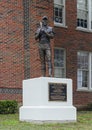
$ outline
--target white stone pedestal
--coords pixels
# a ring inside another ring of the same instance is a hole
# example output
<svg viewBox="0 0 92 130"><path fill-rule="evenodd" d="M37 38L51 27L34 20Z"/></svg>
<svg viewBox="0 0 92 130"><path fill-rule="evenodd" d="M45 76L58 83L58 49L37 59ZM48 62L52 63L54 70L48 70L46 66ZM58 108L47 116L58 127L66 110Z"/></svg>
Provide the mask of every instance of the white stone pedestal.
<svg viewBox="0 0 92 130"><path fill-rule="evenodd" d="M36 78L25 80L23 82L23 105L24 106L20 107L19 116L20 120L23 121L34 121L34 122L44 121L49 122L47 121L57 122L76 121L76 109L72 104L72 81L71 79L55 78L43 77L39 77L41 78ZM62 84L65 84L65 89L62 89ZM61 93L59 93L59 90L60 88L60 92ZM60 94L60 97L57 95ZM52 86L49 85L53 84L52 85ZM54 85L55 83L55 87ZM51 87L51 91L50 89ZM55 89L53 89L54 87ZM56 89L57 87L58 89Z"/></svg>

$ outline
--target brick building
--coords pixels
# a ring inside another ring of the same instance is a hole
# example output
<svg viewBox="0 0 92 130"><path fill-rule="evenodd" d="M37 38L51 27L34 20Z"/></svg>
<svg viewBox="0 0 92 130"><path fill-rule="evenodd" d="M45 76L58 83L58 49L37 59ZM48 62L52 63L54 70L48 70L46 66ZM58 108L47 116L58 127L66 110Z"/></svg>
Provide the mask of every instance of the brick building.
<svg viewBox="0 0 92 130"><path fill-rule="evenodd" d="M34 34L38 24L41 20L42 16L47 15L49 19L50 26L53 26L56 34L54 39L51 41L52 49L53 74L54 77L65 78L71 78L73 81L73 97L74 105L85 105L92 102L92 0L0 0L0 100L4 100L8 99L12 100L14 99L21 103L22 97L22 80L41 76L41 72L40 67L41 67L40 62L37 43L34 38Z"/></svg>

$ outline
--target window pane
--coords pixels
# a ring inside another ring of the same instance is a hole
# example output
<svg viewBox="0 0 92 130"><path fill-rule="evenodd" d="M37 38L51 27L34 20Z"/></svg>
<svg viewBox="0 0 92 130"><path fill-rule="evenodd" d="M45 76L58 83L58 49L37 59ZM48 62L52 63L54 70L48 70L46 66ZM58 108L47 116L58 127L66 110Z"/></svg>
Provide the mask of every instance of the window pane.
<svg viewBox="0 0 92 130"><path fill-rule="evenodd" d="M87 11L79 10L78 9L77 15L79 19L87 20Z"/></svg>
<svg viewBox="0 0 92 130"><path fill-rule="evenodd" d="M87 0L77 0L77 26L84 27L82 28L87 28L87 23L88 21L87 22L88 16L88 8L87 10L88 6Z"/></svg>
<svg viewBox="0 0 92 130"><path fill-rule="evenodd" d="M57 4L63 4L63 0L54 0L54 3Z"/></svg>
<svg viewBox="0 0 92 130"><path fill-rule="evenodd" d="M78 88L81 88L82 86L82 71L79 71L78 69L77 76L78 84Z"/></svg>
<svg viewBox="0 0 92 130"><path fill-rule="evenodd" d="M54 70L54 76L58 78L64 78L65 76L65 70L62 68L55 67Z"/></svg>
<svg viewBox="0 0 92 130"><path fill-rule="evenodd" d="M88 72L86 71L82 71L82 79L83 77L82 83L82 87L88 87Z"/></svg>
<svg viewBox="0 0 92 130"><path fill-rule="evenodd" d="M78 79L78 88L86 87L87 89L88 85L88 71L82 70L78 70L78 75L77 73Z"/></svg>
<svg viewBox="0 0 92 130"><path fill-rule="evenodd" d="M91 1L91 30L92 28L92 0Z"/></svg>
<svg viewBox="0 0 92 130"><path fill-rule="evenodd" d="M64 67L64 50L59 49L55 49L54 56L54 66L57 67Z"/></svg>
<svg viewBox="0 0 92 130"><path fill-rule="evenodd" d="M89 63L88 65L89 61L88 63L88 58L89 56L87 52L83 53L82 52L78 52L78 69L88 69Z"/></svg>
<svg viewBox="0 0 92 130"><path fill-rule="evenodd" d="M58 23L63 23L63 7L59 5L55 5L54 10L54 21Z"/></svg>
<svg viewBox="0 0 92 130"><path fill-rule="evenodd" d="M64 5L65 7L64 3L65 5L65 0L54 0L54 20L57 24L58 23L64 24L64 18L65 20L64 11Z"/></svg>
<svg viewBox="0 0 92 130"><path fill-rule="evenodd" d="M76 15L78 15L77 22L77 26L85 28L87 28L87 13L80 10L78 10L78 14Z"/></svg>
<svg viewBox="0 0 92 130"><path fill-rule="evenodd" d="M77 8L80 9L87 10L87 4L88 6L87 0L77 0Z"/></svg>
<svg viewBox="0 0 92 130"><path fill-rule="evenodd" d="M88 87L89 75L89 53L85 52L78 52L78 69L77 76L78 84L78 88L86 87L87 88Z"/></svg>
<svg viewBox="0 0 92 130"><path fill-rule="evenodd" d="M57 47L54 51L54 76L57 77L65 77L65 51L61 49L57 49Z"/></svg>

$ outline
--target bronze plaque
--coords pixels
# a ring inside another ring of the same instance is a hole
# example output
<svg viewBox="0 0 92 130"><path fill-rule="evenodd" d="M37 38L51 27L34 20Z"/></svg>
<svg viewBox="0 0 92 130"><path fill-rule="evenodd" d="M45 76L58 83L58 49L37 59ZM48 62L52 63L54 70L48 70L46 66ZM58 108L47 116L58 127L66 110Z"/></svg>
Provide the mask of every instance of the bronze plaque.
<svg viewBox="0 0 92 130"><path fill-rule="evenodd" d="M67 84L61 83L49 83L49 101L67 101Z"/></svg>

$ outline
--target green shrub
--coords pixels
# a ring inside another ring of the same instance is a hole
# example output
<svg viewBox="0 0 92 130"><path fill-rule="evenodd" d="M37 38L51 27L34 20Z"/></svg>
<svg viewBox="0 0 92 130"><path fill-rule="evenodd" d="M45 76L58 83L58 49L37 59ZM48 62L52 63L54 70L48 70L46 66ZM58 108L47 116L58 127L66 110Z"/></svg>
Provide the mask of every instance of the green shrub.
<svg viewBox="0 0 92 130"><path fill-rule="evenodd" d="M91 111L92 111L92 103L89 103L88 106L88 110Z"/></svg>
<svg viewBox="0 0 92 130"><path fill-rule="evenodd" d="M17 101L13 100L14 101L8 100L1 100L0 103L0 114L13 114L17 112L18 106L18 105Z"/></svg>

